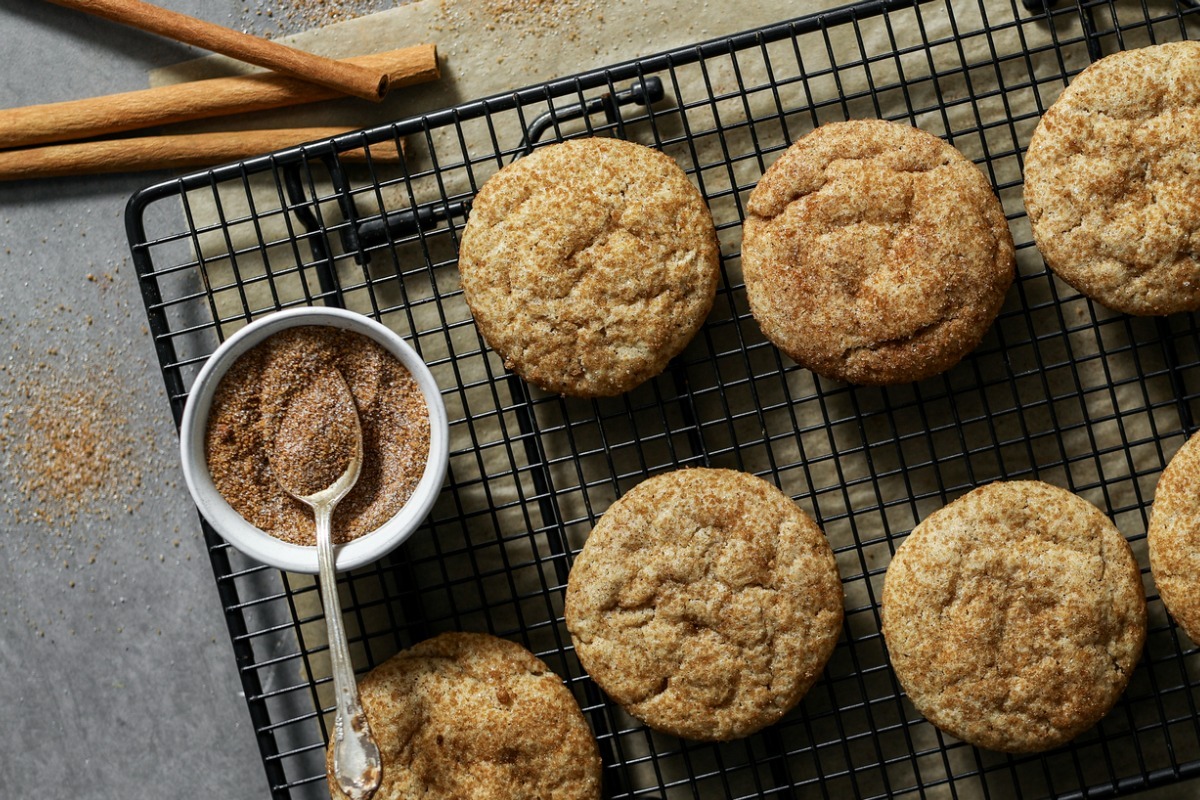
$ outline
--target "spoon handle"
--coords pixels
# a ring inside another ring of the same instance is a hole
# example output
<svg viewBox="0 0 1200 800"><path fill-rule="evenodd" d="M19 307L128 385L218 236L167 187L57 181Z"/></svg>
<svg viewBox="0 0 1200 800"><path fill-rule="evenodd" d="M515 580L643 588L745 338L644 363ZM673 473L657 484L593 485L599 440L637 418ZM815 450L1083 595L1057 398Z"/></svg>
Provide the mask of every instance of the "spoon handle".
<svg viewBox="0 0 1200 800"><path fill-rule="evenodd" d="M348 648L337 589L331 530L332 507L325 505L314 508L320 585L324 614L326 620L336 701L333 764L335 776L342 791L352 800L367 800L379 785L381 777L380 755L359 699L358 688Z"/></svg>

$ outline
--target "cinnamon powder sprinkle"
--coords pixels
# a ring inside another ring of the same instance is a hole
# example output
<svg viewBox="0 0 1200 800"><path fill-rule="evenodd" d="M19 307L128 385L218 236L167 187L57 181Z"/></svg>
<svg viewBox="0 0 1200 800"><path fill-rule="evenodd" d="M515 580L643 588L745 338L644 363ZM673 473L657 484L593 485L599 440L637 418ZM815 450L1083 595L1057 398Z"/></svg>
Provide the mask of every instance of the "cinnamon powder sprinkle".
<svg viewBox="0 0 1200 800"><path fill-rule="evenodd" d="M268 38L278 35L287 35L351 19L390 8L400 4L396 0L302 0L243 0L242 18L245 31Z"/></svg>
<svg viewBox="0 0 1200 800"><path fill-rule="evenodd" d="M19 378L6 371L11 380L1 393L5 407L0 422L0 454L23 502L13 508L25 507L30 517L46 525L68 528L82 516L108 520L116 509L131 511L141 504L137 496L143 477L134 457L138 445L123 408L124 397L110 388L118 383L110 367L98 368L82 377L55 369L57 365L42 361L32 365ZM48 355L58 355L52 348Z"/></svg>
<svg viewBox="0 0 1200 800"><path fill-rule="evenodd" d="M498 43L510 41L514 37L519 41L530 39L562 39L573 42L578 41L582 31L591 29L603 22L603 10L607 4L596 0L441 0L438 14L440 29L478 32L477 35L493 35Z"/></svg>
<svg viewBox="0 0 1200 800"><path fill-rule="evenodd" d="M355 332L307 325L279 332L237 359L218 385L208 419L205 444L207 463L216 487L234 509L251 524L276 537L295 544L315 546L314 523L311 509L282 490L273 472L269 457L288 407L322 370L336 368L343 376L357 406L363 439L363 465L357 484L338 505L333 518L333 542L344 543L382 526L405 505L423 474L429 454L429 411L416 381L403 364L371 339ZM313 426L329 427L332 422L309 408Z"/></svg>

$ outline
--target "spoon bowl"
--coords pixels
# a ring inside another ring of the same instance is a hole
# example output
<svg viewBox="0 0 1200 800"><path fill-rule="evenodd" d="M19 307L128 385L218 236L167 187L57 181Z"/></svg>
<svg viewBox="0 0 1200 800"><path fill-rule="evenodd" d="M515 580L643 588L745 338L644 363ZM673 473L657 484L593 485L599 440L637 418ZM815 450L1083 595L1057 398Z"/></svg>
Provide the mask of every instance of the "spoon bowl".
<svg viewBox="0 0 1200 800"><path fill-rule="evenodd" d="M343 376L336 368L327 367L316 375L292 376L291 380L303 380L307 383L294 394L278 425L272 449L268 454L275 480L287 493L310 507L318 518L326 511L331 516L337 505L355 486L360 476L363 462L363 440L361 424L353 395Z"/></svg>

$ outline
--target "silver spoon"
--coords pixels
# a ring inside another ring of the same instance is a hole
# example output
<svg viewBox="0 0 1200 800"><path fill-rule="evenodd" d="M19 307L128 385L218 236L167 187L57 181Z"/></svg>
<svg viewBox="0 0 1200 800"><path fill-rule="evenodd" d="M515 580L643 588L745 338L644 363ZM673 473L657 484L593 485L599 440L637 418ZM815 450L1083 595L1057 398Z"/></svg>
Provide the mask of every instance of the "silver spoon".
<svg viewBox="0 0 1200 800"><path fill-rule="evenodd" d="M354 399L342 375L333 368L303 388L284 413L270 458L277 482L285 491L312 509L315 520L320 589L327 626L336 704L334 732L333 770L340 789L352 800L369 800L381 782L380 753L363 710L349 652L338 598L332 539L332 518L335 508L357 482L362 468L362 431ZM312 492L314 475L312 449L323 455L337 454L337 444L342 447L347 466L327 488Z"/></svg>

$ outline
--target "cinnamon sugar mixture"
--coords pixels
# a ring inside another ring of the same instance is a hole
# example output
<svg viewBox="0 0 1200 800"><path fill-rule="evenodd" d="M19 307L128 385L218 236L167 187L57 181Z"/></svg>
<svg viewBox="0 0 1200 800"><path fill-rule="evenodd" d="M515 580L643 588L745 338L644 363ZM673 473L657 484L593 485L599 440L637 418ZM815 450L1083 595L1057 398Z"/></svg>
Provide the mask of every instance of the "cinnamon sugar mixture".
<svg viewBox="0 0 1200 800"><path fill-rule="evenodd" d="M283 411L270 454L270 463L280 485L294 495L307 497L331 488L348 471L358 446L359 428L357 408L352 394L338 370L331 366L304 382Z"/></svg>
<svg viewBox="0 0 1200 800"><path fill-rule="evenodd" d="M346 467L339 454L346 446L340 439L336 396L326 404L313 401L311 392L333 368L342 374L357 406L363 441L363 466L357 484L338 505L333 518L334 543L343 543L380 527L402 508L424 473L429 451L429 412L416 381L402 364L371 339L353 332L332 328L308 326L282 330L240 357L219 383L208 419L205 445L207 462L216 487L235 510L251 524L276 537L295 544L315 545L313 516L309 508L283 491L269 462L283 423L293 427L307 418L321 451L315 460L322 461L304 481L315 484Z"/></svg>

